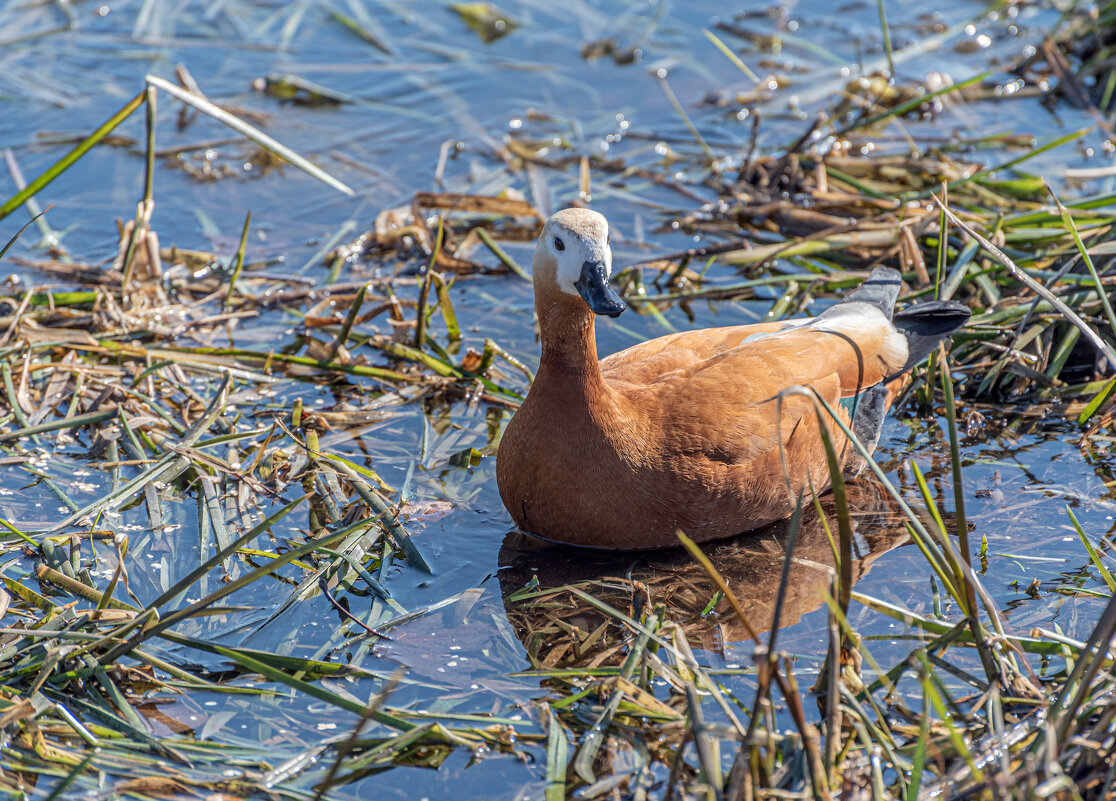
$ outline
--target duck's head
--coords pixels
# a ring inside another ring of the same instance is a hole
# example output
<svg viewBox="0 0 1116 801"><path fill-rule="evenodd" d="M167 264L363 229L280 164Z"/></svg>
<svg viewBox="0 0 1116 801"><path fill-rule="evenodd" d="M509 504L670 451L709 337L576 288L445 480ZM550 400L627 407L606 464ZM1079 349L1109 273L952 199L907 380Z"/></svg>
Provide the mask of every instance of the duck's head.
<svg viewBox="0 0 1116 801"><path fill-rule="evenodd" d="M581 298L593 313L618 317L627 307L609 284L612 260L607 219L602 215L589 209L571 208L554 213L546 222L536 248L533 265L536 294L542 291L553 291Z"/></svg>

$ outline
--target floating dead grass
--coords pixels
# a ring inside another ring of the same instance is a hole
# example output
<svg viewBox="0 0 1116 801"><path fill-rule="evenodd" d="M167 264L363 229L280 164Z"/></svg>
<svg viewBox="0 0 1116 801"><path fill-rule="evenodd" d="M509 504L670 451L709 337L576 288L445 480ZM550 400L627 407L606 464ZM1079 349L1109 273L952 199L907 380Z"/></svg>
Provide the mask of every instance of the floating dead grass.
<svg viewBox="0 0 1116 801"><path fill-rule="evenodd" d="M1070 515L1089 559L1110 589L1093 636L1084 644L1055 631L1011 632L971 564L961 491L953 516L940 511L915 464L923 508L910 507L873 463L877 476L805 505L789 524L741 542L624 560L546 556L512 538L505 543L499 580L505 611L492 625L523 645L531 678L550 691L527 720L392 704L394 694L426 677L385 674L334 658L341 642L365 654L403 624L437 612L460 624L478 607L475 590L410 610L393 597L387 577L396 558L429 573L435 566L410 530L420 511L370 467L342 456L338 444L406 404L447 398L490 409L493 431L526 391L531 371L490 336L482 350L463 349L452 288L476 273L528 274L500 244L533 240L547 207L542 190L520 198L418 192L407 206L382 212L370 232L326 252L327 285L246 260L244 235L235 256L168 247L153 230L151 180L109 266L60 258L19 261L52 281L1 298L2 467L48 488L65 510L33 522L1 519L0 547L32 565L34 580L5 566L0 593L0 788L52 799L105 786L120 795L314 798L393 764L437 767L454 750L526 751L546 759L544 797L719 798L1101 798L1113 792L1116 604L1105 548ZM685 118L693 140L672 142L650 166L544 147L527 132L508 138L500 157L537 189L539 170L573 173L583 202L598 184L618 193L637 181L674 191L683 209L663 217L708 244L624 266L616 277L636 310L646 314L723 299L768 299L771 318L795 314L812 300L853 286L877 263L899 264L911 297L955 298L975 309L946 362L936 360L914 380L909 398L946 409L956 488L963 484L956 432L986 410L1017 399L1079 419L1083 450L1112 420L1114 318L1108 297L1114 195L1059 200L1023 166L1035 155L1073 141L1078 133L1039 144L1013 136L923 143L902 135L887 152L857 155L904 118L996 95L982 76L957 86L896 86L867 79L843 89L854 119L839 127L820 119L778 153L723 154ZM1055 75L1066 97L1095 111L1103 127L1113 106L1113 3L1076 17L1019 69ZM159 92L223 122L264 150L345 192L349 187L203 96L181 75L180 86L155 78L118 113L0 208L0 218L15 211ZM220 632L266 629L318 596L340 615L327 645L314 655L223 644L198 621L220 621ZM250 697L256 718L289 726L280 754L258 743L208 741L220 718L192 727L168 711L176 697ZM894 547L918 548L937 588L932 613L922 614L853 589L876 557ZM197 551L188 570L159 572L160 594L143 604L131 590L128 554L174 552L165 504L171 496L197 502ZM905 626L908 655L882 664L849 618L852 603ZM44 462L77 448L110 480L93 500L72 499ZM272 392L281 381L359 387L344 410L313 411ZM794 659L778 634L805 614L824 616L828 651L824 659ZM234 327L279 311L301 322L292 338L224 347ZM302 102L347 102L303 81L274 78L261 87ZM263 581L283 596L265 617L242 617L245 592ZM312 701L348 718L349 730L330 738L316 735ZM147 524L129 532L102 525L119 509L144 509ZM341 269L367 261L386 267L379 278L342 283ZM333 20L388 53L377 33L338 13ZM469 447L450 461L467 466L488 455ZM728 689L726 675L744 676L751 696ZM350 594L372 597L371 612L353 612ZM1005 156L991 167L974 151L994 147ZM704 665L693 649L723 656L725 667ZM725 23L721 36L750 37L744 25ZM147 177L157 157L150 115ZM357 698L348 677L375 689Z"/></svg>

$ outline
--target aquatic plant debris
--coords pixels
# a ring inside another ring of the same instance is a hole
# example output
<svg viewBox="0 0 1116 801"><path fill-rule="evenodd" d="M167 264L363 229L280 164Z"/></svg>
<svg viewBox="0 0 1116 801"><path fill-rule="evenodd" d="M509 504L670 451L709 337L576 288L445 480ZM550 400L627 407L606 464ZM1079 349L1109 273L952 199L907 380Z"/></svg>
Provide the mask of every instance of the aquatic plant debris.
<svg viewBox="0 0 1116 801"><path fill-rule="evenodd" d="M469 3L454 3L449 6L485 43L491 43L507 35L519 27L517 22L496 6L487 2L473 2Z"/></svg>
<svg viewBox="0 0 1116 801"><path fill-rule="evenodd" d="M0 364L0 785L11 797L326 798L398 797L687 798L1095 798L1112 794L1113 764L1112 435L1114 386L1112 137L1116 3L1059 10L1044 2L984 10L952 5L925 19L883 2L841 12L864 30L825 33L826 12L645 6L564 9L560 20L535 4L457 4L504 28L490 41L456 7L343 4L250 8L217 3L167 16L158 3L114 4L105 18L68 3L13 6L4 32L5 100L65 115L5 141ZM528 391L536 362L527 267L541 219L571 202L609 211L618 288L637 313L601 328L605 349L684 327L817 313L817 298L842 295L883 262L904 272L905 302L950 297L973 308L973 323L916 374L867 474L820 498L805 496L794 520L741 540L645 556L559 552L512 534L494 495L493 455L507 417ZM129 54L99 73L109 94L92 94L51 42ZM125 202L108 171L129 172ZM1059 121L1040 125L1040 98Z"/></svg>

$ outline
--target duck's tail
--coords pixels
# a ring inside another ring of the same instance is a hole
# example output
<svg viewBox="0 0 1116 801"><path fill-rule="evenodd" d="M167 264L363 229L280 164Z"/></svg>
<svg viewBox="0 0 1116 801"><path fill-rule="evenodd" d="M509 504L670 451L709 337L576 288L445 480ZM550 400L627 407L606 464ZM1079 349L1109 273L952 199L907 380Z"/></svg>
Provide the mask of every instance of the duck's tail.
<svg viewBox="0 0 1116 801"><path fill-rule="evenodd" d="M938 343L963 326L970 318L971 312L965 305L954 301L928 301L912 305L895 313L892 318L893 324L905 335L908 345L908 361L901 372L905 372L920 362L936 348Z"/></svg>
<svg viewBox="0 0 1116 801"><path fill-rule="evenodd" d="M883 312L906 340L908 355L903 367L874 386L867 388L851 399L843 399L842 404L849 408L852 427L858 438L873 452L878 439L886 412L907 381L906 373L930 354L940 342L966 323L971 313L965 305L952 301L927 301L913 304L899 311L893 310L901 285L901 274L894 269L882 267L873 271L867 280L847 295L830 313L843 314L842 305L850 303L867 303ZM845 471L847 475L856 475L866 463L857 458L849 461Z"/></svg>
<svg viewBox="0 0 1116 801"><path fill-rule="evenodd" d="M849 303L867 303L879 309L891 320L894 308L902 283L901 275L897 270L886 267L879 267L874 270L866 280L842 299L838 305Z"/></svg>
<svg viewBox="0 0 1116 801"><path fill-rule="evenodd" d="M907 371L924 359L936 348L937 344L966 323L972 313L964 304L952 301L927 301L914 304L899 311L894 310L902 280L899 272L889 267L879 267L872 272L868 279L844 297L838 306L849 303L867 303L881 310L904 335L907 341L909 357L903 368L890 377L888 381Z"/></svg>

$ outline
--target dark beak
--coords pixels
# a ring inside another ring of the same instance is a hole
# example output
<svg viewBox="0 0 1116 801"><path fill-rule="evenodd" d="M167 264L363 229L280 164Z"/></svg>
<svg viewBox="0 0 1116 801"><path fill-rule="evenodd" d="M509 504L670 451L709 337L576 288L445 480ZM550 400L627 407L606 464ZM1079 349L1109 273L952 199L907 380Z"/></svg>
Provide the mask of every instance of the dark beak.
<svg viewBox="0 0 1116 801"><path fill-rule="evenodd" d="M626 305L609 285L606 269L603 261L586 261L583 265L580 278L575 282L575 286L581 296L594 313L616 318L626 309Z"/></svg>

